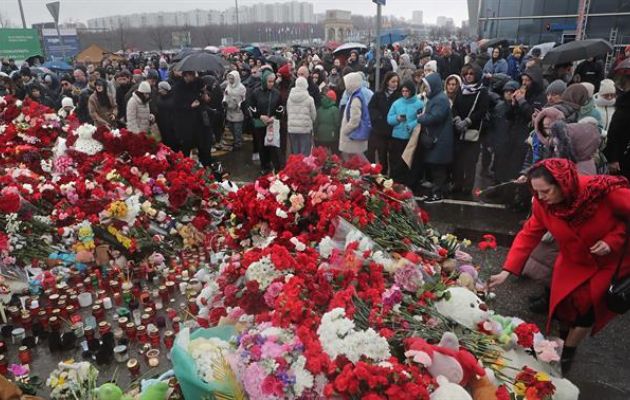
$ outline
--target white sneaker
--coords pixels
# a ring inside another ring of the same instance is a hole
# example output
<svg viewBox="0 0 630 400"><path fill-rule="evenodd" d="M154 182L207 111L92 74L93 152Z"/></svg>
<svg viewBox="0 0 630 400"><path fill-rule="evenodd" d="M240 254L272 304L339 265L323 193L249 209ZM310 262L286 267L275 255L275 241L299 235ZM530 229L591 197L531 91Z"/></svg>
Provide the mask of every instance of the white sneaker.
<svg viewBox="0 0 630 400"><path fill-rule="evenodd" d="M260 160L259 155L259 153L253 153L252 157L252 161L258 161Z"/></svg>

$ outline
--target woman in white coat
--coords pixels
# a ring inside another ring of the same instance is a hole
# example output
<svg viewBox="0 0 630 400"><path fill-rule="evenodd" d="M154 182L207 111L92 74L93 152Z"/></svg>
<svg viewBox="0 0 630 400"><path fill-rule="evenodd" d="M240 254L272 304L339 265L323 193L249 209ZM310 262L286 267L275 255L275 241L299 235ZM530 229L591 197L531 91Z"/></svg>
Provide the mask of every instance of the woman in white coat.
<svg viewBox="0 0 630 400"><path fill-rule="evenodd" d="M245 87L241 82L239 71L231 71L228 75L227 80L227 84L224 95L224 107L226 111L226 124L228 128L232 133L234 137L234 143L233 150L237 150L241 148L242 144L242 136L244 116L242 109L242 104L245 100L247 91Z"/></svg>
<svg viewBox="0 0 630 400"><path fill-rule="evenodd" d="M289 136L291 154L302 154L306 156L310 155L313 141L313 125L316 119L317 113L314 100L310 95L308 91L308 81L303 77L298 77L296 81L295 86L290 92L287 102L287 129Z"/></svg>

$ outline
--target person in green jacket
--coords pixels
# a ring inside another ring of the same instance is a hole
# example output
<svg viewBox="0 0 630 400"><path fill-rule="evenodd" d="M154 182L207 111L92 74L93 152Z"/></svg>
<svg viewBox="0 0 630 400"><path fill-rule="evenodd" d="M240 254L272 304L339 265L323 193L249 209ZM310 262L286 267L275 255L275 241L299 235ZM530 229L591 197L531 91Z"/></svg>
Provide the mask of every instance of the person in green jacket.
<svg viewBox="0 0 630 400"><path fill-rule="evenodd" d="M314 137L315 145L327 148L333 153L338 153L338 147L340 123L340 112L336 102L336 93L330 89L322 99L321 104L317 110L317 115L314 127Z"/></svg>

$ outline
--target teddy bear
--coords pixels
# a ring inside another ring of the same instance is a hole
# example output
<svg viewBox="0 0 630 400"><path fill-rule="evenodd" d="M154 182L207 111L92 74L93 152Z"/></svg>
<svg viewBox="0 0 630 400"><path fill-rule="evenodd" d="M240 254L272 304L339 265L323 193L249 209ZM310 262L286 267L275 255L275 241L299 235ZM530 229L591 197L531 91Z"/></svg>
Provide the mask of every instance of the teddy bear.
<svg viewBox="0 0 630 400"><path fill-rule="evenodd" d="M412 338L407 341L408 350L405 355L424 365L432 376L436 377L441 376L445 377L451 382L465 387L475 375L485 376L485 371L474 356L460 345L457 336L451 332L445 332L442 337L441 342L437 345L431 345L421 338Z"/></svg>
<svg viewBox="0 0 630 400"><path fill-rule="evenodd" d="M439 386L430 396L430 400L473 400L469 393L461 386L453 383L449 381L446 377L442 376L438 376L436 380Z"/></svg>
<svg viewBox="0 0 630 400"><path fill-rule="evenodd" d="M456 322L465 327L476 331L478 323L487 320L490 314L486 305L474 292L462 287L451 287L446 291L447 295L441 300L435 303L436 310L442 315Z"/></svg>

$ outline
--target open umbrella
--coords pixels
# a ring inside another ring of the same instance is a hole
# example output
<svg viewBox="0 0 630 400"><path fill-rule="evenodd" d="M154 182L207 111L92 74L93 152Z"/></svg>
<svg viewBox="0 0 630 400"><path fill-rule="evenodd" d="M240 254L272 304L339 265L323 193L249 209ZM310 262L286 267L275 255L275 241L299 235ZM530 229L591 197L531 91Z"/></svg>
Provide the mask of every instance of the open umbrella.
<svg viewBox="0 0 630 400"><path fill-rule="evenodd" d="M225 69L225 64L223 59L217 55L204 52L197 52L190 54L180 61L173 68L178 71L212 72L217 76L222 76Z"/></svg>
<svg viewBox="0 0 630 400"><path fill-rule="evenodd" d="M223 47L225 48L221 49L221 53L225 55L229 55L234 54L239 52L240 50L239 48L232 46L228 46L230 47Z"/></svg>
<svg viewBox="0 0 630 400"><path fill-rule="evenodd" d="M574 61L583 60L592 57L602 56L613 51L613 46L607 41L603 39L585 39L571 42L561 45L550 50L545 56L543 60L543 64L556 65L570 63Z"/></svg>
<svg viewBox="0 0 630 400"><path fill-rule="evenodd" d="M355 43L349 42L351 43L346 43L341 45L334 50L333 54L337 54L347 52L351 52L352 50L356 50L360 53L366 53L368 50L367 46L363 44L359 43Z"/></svg>
<svg viewBox="0 0 630 400"><path fill-rule="evenodd" d="M62 61L56 60L58 61L49 61L43 64L43 67L45 67L51 70L56 71L69 71L73 69L73 67L67 63Z"/></svg>
<svg viewBox="0 0 630 400"><path fill-rule="evenodd" d="M183 60L185 57L195 52L195 50L191 48L184 48L172 58L172 61L176 61L175 62Z"/></svg>
<svg viewBox="0 0 630 400"><path fill-rule="evenodd" d="M287 63L288 61L285 57L278 55L272 55L266 58L267 63L271 64L274 66L274 70L276 70Z"/></svg>
<svg viewBox="0 0 630 400"><path fill-rule="evenodd" d="M492 47L493 48L499 46L504 47L508 47L509 45L509 40L507 39L495 38L494 39L484 40L480 42L479 47L480 49L484 51Z"/></svg>
<svg viewBox="0 0 630 400"><path fill-rule="evenodd" d="M243 52L247 53L255 57L256 58L262 58L263 56L261 51L259 47L251 45L248 45L241 47L240 51Z"/></svg>
<svg viewBox="0 0 630 400"><path fill-rule="evenodd" d="M547 53L552 49L555 47L556 43L554 42L545 42L547 43L543 43L533 46L528 52L528 54L531 55L533 50L536 49L540 49L541 53L541 58L544 58Z"/></svg>

